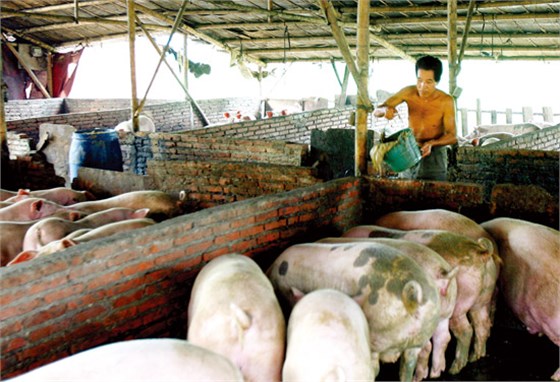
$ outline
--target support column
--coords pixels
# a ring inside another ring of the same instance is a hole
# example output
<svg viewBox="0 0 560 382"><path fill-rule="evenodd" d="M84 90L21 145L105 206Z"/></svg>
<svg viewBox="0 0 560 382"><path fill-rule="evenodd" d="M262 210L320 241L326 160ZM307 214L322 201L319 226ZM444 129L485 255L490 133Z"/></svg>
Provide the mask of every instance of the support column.
<svg viewBox="0 0 560 382"><path fill-rule="evenodd" d="M454 94L457 87L457 0L448 0L447 6L448 12L448 59L449 81L449 94L455 98Z"/></svg>
<svg viewBox="0 0 560 382"><path fill-rule="evenodd" d="M359 77L355 133L355 176L360 176L367 173L367 129L368 117L370 106L368 91L369 59L369 14L370 0L359 0L358 7L357 49L357 55L358 71Z"/></svg>
<svg viewBox="0 0 560 382"><path fill-rule="evenodd" d="M138 130L138 116L136 115L136 111L138 107L136 80L135 46L135 15L134 0L127 0L128 33L129 45L130 68L131 82L131 115L133 130L136 131Z"/></svg>

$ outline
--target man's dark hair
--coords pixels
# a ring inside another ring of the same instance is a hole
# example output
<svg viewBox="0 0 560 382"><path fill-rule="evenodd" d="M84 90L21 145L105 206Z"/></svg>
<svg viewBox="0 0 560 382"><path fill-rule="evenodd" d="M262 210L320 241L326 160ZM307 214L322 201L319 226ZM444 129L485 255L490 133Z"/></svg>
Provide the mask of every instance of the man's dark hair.
<svg viewBox="0 0 560 382"><path fill-rule="evenodd" d="M417 75L419 69L428 70L432 70L434 73L434 80L439 83L443 69L442 63L437 57L429 56L424 56L418 59L416 62L415 70Z"/></svg>

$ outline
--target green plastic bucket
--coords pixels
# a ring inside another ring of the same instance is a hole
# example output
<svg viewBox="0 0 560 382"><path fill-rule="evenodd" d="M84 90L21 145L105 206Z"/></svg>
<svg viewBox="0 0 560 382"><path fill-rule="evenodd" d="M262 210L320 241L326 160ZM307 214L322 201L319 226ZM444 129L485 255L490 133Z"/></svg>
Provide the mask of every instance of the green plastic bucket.
<svg viewBox="0 0 560 382"><path fill-rule="evenodd" d="M410 128L406 128L395 133L385 139L384 142L397 141L397 144L385 154L384 160L394 172L399 172L404 171L417 164L421 158L421 154L413 133Z"/></svg>

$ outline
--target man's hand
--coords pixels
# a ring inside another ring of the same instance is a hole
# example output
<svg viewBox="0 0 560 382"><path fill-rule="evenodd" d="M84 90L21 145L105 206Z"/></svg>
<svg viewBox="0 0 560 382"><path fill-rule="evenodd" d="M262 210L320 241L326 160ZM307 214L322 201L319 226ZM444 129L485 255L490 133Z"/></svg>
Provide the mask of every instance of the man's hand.
<svg viewBox="0 0 560 382"><path fill-rule="evenodd" d="M422 157L422 158L426 157L431 154L432 144L428 142L423 143L420 149Z"/></svg>
<svg viewBox="0 0 560 382"><path fill-rule="evenodd" d="M388 106L382 106L384 107L379 107L374 110L373 115L378 118L383 117L384 117L389 120L393 119L396 113L396 109L392 107Z"/></svg>

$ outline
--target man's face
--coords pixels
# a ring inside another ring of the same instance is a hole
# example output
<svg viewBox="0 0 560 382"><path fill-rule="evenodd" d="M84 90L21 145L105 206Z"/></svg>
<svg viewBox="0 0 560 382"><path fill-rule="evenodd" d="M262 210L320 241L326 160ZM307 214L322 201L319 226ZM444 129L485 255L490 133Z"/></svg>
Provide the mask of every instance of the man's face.
<svg viewBox="0 0 560 382"><path fill-rule="evenodd" d="M419 68L417 72L417 87L418 93L421 98L425 98L429 97L434 93L436 89L437 83L434 78L434 70L427 70Z"/></svg>

